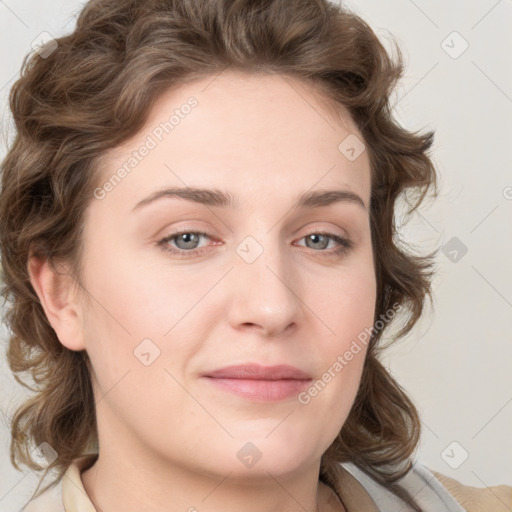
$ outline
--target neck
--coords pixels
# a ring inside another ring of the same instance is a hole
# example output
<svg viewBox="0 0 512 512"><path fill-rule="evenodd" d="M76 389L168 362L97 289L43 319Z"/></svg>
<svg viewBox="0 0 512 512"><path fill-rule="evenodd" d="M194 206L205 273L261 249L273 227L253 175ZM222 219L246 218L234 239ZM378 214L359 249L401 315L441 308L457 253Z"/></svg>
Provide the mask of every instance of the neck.
<svg viewBox="0 0 512 512"><path fill-rule="evenodd" d="M126 512L136 512L143 510L148 512L184 510L188 512L196 512L207 506L209 512L232 512L236 511L253 512L264 510L270 512L347 512L333 490L318 480L312 481L306 477L293 480L276 477L259 478L251 482L228 475L213 479L195 472L187 476L184 471L174 467L164 475L158 470L146 468L143 464L124 464L104 465L107 458L100 453L96 463L80 475L86 492L97 511L112 512L119 510Z"/></svg>

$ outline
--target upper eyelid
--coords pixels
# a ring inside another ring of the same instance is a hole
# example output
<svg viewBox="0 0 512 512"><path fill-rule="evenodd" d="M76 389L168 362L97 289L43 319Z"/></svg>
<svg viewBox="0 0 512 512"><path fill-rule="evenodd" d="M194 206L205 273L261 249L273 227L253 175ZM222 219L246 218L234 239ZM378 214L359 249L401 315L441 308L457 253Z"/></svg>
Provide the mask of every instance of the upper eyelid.
<svg viewBox="0 0 512 512"><path fill-rule="evenodd" d="M210 238L214 239L218 238L209 231L195 228L177 228L176 230L161 238L172 238L180 234L187 233L192 233L196 234L205 235ZM321 234L333 236L338 236L342 238L350 238L347 234L343 233L339 233L333 230L321 228L312 228L307 230L308 231L299 238L302 238L311 234Z"/></svg>

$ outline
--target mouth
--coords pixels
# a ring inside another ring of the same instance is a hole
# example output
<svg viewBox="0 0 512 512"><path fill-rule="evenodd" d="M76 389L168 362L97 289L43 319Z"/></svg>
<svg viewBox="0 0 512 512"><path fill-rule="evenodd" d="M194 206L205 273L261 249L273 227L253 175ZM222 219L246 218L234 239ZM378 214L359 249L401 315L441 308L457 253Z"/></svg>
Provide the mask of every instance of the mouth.
<svg viewBox="0 0 512 512"><path fill-rule="evenodd" d="M288 365L266 366L255 364L247 364L227 367L208 372L202 376L213 385L226 392L233 393L250 400L264 402L283 400L290 397L295 396L306 388L312 380L307 373L297 368Z"/></svg>

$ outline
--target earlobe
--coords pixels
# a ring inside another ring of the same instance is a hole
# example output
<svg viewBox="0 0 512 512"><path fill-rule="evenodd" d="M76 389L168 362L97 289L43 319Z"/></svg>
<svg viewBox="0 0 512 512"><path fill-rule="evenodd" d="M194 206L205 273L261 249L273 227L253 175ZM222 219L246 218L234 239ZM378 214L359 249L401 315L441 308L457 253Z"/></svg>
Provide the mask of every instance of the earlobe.
<svg viewBox="0 0 512 512"><path fill-rule="evenodd" d="M27 267L31 283L38 296L44 311L49 322L55 331L61 343L69 349L77 351L86 349L79 315L81 314L80 305L76 299L74 292L75 288L72 276L67 270L53 269L48 260L43 260L31 255Z"/></svg>

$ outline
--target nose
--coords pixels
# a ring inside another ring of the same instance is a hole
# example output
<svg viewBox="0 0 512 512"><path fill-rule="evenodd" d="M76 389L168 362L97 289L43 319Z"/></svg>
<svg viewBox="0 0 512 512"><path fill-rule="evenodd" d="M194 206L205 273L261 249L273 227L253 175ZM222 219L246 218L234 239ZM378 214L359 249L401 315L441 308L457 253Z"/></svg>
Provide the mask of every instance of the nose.
<svg viewBox="0 0 512 512"><path fill-rule="evenodd" d="M296 327L301 317L300 283L294 274L293 268L286 260L287 256L278 248L270 250L267 246L252 264L240 258L237 262L231 276L231 286L230 290L231 298L228 318L232 327L237 330L243 329L247 330L251 329L267 337L275 336Z"/></svg>

